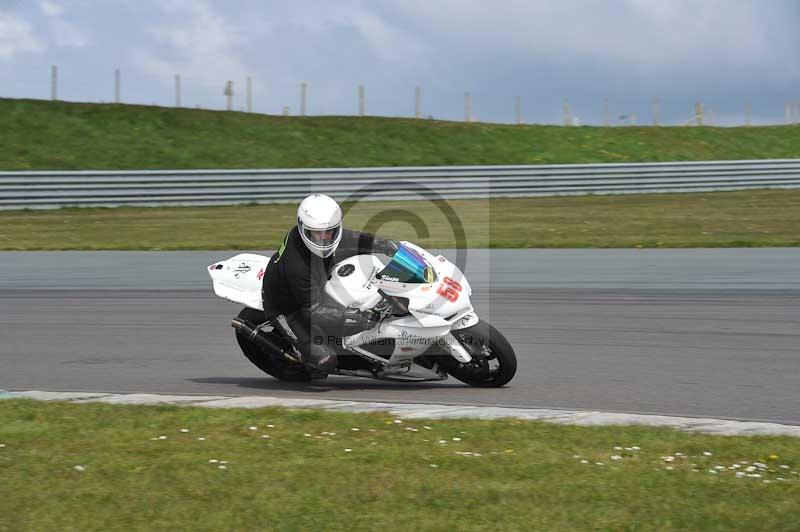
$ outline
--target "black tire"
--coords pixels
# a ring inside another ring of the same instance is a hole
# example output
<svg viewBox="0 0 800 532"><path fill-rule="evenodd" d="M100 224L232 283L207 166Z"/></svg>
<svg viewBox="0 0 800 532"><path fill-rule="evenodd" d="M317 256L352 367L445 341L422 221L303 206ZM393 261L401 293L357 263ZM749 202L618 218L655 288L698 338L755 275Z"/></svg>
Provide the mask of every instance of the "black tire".
<svg viewBox="0 0 800 532"><path fill-rule="evenodd" d="M237 332L236 339L245 357L261 370L279 380L297 382L306 382L312 379L302 364L293 363L277 353L267 352L249 341ZM263 323L265 315L262 311L246 307L239 313L238 318L249 322L255 325ZM268 333L269 339L278 345L282 345L286 343L285 339L275 332Z"/></svg>
<svg viewBox="0 0 800 532"><path fill-rule="evenodd" d="M481 320L474 326L453 331L453 335L472 357L471 361L467 363L462 363L449 355L440 357L439 363L451 376L471 386L478 387L500 387L505 385L514 377L517 367L517 360L513 348L503 335L487 322Z"/></svg>

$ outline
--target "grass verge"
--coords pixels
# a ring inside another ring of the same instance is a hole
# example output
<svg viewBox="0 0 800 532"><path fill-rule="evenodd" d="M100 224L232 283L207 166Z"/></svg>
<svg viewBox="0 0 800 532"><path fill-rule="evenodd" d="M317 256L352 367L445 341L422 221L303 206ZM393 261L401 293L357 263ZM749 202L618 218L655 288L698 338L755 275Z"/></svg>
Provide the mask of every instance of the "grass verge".
<svg viewBox="0 0 800 532"><path fill-rule="evenodd" d="M0 170L183 169L352 167L450 165L543 164L786 158L800 158L800 126L718 128L708 127L566 127L527 125L523 126L372 117L287 117L229 112L128 105L73 103L0 98L0 131L6 132L0 145Z"/></svg>
<svg viewBox="0 0 800 532"><path fill-rule="evenodd" d="M475 248L538 248L725 247L800 246L800 190L751 190L747 191L706 193L562 197L448 201L464 230L467 246ZM164 250L277 248L285 233L295 222L296 206L292 204L218 207L67 209L44 211L0 211L0 250ZM440 204L424 201L359 202L346 216L345 224L349 227L413 241L430 248L453 248L460 242L454 238L453 217L443 216Z"/></svg>
<svg viewBox="0 0 800 532"><path fill-rule="evenodd" d="M797 502L800 498L800 442L791 437L718 437L645 427L578 427L510 420L394 420L384 414L349 414L309 410L221 410L167 406L149 407L0 400L0 530L381 530L405 530L798 530Z"/></svg>

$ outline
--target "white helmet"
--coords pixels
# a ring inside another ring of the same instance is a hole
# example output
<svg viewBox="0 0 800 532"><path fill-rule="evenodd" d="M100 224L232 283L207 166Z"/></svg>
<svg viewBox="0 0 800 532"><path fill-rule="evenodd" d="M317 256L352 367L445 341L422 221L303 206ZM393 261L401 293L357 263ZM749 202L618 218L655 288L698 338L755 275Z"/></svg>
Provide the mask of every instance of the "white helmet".
<svg viewBox="0 0 800 532"><path fill-rule="evenodd" d="M320 257L325 258L333 254L338 246L342 236L341 228L342 220L342 212L338 203L329 196L318 194L309 195L300 203L297 213L297 227L305 244L311 252Z"/></svg>

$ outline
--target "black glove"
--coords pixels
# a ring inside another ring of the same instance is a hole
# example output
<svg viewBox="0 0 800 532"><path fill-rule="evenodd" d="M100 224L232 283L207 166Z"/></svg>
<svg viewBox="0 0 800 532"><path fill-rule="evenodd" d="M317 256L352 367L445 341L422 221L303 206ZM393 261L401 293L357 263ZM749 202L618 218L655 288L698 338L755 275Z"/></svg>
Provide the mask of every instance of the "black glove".
<svg viewBox="0 0 800 532"><path fill-rule="evenodd" d="M376 237L374 244L375 249L380 253L382 253L390 257L394 256L400 245L399 241L388 239L382 239L378 240Z"/></svg>
<svg viewBox="0 0 800 532"><path fill-rule="evenodd" d="M365 311L361 311L357 308L347 308L344 313L344 318L342 326L344 335L352 335L365 330L370 330L379 322L380 314L371 309Z"/></svg>

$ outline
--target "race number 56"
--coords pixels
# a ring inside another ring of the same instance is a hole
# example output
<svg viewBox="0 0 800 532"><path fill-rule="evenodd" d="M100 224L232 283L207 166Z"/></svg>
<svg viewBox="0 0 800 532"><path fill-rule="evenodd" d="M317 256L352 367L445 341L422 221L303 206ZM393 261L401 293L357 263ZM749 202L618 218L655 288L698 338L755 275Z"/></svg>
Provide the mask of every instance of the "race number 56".
<svg viewBox="0 0 800 532"><path fill-rule="evenodd" d="M437 294L448 299L450 302L454 302L457 300L462 289L462 286L457 282L449 277L444 277L443 282L437 290Z"/></svg>

